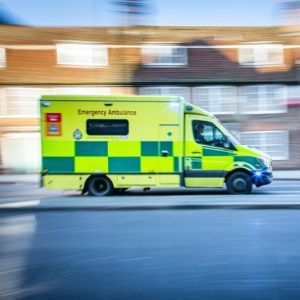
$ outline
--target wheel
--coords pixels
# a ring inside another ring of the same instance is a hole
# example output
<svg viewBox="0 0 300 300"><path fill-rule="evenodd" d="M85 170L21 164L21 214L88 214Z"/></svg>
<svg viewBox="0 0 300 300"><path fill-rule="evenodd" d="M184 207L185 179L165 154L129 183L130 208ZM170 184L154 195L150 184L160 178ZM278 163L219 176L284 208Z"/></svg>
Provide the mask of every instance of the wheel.
<svg viewBox="0 0 300 300"><path fill-rule="evenodd" d="M251 177L245 173L243 172L237 172L230 175L226 182L227 189L230 194L247 194L251 193L252 189L252 184Z"/></svg>
<svg viewBox="0 0 300 300"><path fill-rule="evenodd" d="M113 186L111 182L108 178L104 177L93 177L89 180L88 185L88 191L90 195L97 196L105 196L110 195L113 191Z"/></svg>

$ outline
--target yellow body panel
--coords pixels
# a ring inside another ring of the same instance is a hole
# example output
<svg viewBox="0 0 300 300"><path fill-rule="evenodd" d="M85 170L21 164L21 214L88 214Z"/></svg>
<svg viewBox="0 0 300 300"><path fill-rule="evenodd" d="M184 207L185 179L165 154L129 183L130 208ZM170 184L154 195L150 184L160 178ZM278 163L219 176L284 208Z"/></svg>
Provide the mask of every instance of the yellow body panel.
<svg viewBox="0 0 300 300"><path fill-rule="evenodd" d="M159 158L153 157L141 157L141 172L144 173L154 173L159 172Z"/></svg>
<svg viewBox="0 0 300 300"><path fill-rule="evenodd" d="M128 157L131 156L140 156L141 154L141 143L138 141L110 141L108 144L108 156L113 156L117 157L124 156Z"/></svg>
<svg viewBox="0 0 300 300"><path fill-rule="evenodd" d="M202 169L207 170L226 170L232 166L233 164L233 156L223 156L225 157L219 156L207 156L209 157L204 157L206 158L202 160Z"/></svg>
<svg viewBox="0 0 300 300"><path fill-rule="evenodd" d="M159 178L159 186L173 187L180 186L180 176L178 175L160 175Z"/></svg>
<svg viewBox="0 0 300 300"><path fill-rule="evenodd" d="M43 186L49 189L55 189L74 190L81 190L84 186L86 179L90 176L86 175L44 175L43 178Z"/></svg>
<svg viewBox="0 0 300 300"><path fill-rule="evenodd" d="M157 185L157 176L148 174L150 175L122 175L117 176L117 186L119 187L123 187L123 186L127 187L134 186L153 186Z"/></svg>
<svg viewBox="0 0 300 300"><path fill-rule="evenodd" d="M185 183L185 186L188 187L205 187L210 188L208 187L214 188L212 187L220 188L223 186L224 182L224 178L186 178L184 179Z"/></svg>
<svg viewBox="0 0 300 300"><path fill-rule="evenodd" d="M159 172L171 172L169 173L173 172L174 166L173 162L173 158L171 157L159 157Z"/></svg>
<svg viewBox="0 0 300 300"><path fill-rule="evenodd" d="M106 157L75 157L75 172L78 173L87 173L85 172L94 173L107 173L108 171L108 158Z"/></svg>
<svg viewBox="0 0 300 300"><path fill-rule="evenodd" d="M74 156L75 152L74 143L73 141L68 141L60 140L56 138L57 139L46 140L45 138L42 143L43 155L48 157L55 156Z"/></svg>

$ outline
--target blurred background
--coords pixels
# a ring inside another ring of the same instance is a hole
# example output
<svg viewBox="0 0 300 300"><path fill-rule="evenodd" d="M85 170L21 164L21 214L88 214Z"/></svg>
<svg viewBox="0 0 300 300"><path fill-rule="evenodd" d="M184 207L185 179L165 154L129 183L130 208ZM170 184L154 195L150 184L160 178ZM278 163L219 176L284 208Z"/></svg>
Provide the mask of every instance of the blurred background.
<svg viewBox="0 0 300 300"><path fill-rule="evenodd" d="M1 0L0 8L0 173L32 173L40 170L39 97L44 94L89 94L116 95L120 94L157 95L177 95L213 113L232 131L239 137L242 143L262 149L272 155L274 168L280 170L300 170L300 0L272 1L245 1L230 0L220 9L215 9L220 1L183 1L174 5L174 1L110 0L71 1Z"/></svg>

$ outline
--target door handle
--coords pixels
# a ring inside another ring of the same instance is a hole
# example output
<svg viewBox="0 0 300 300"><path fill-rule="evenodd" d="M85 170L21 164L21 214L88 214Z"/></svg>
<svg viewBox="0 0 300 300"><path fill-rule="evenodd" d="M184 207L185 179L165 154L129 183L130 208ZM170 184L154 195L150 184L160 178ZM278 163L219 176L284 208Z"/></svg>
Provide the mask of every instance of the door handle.
<svg viewBox="0 0 300 300"><path fill-rule="evenodd" d="M194 152L191 153L193 154L202 154L198 151L194 151Z"/></svg>
<svg viewBox="0 0 300 300"><path fill-rule="evenodd" d="M169 154L170 153L166 150L162 150L162 155L163 157L167 157Z"/></svg>

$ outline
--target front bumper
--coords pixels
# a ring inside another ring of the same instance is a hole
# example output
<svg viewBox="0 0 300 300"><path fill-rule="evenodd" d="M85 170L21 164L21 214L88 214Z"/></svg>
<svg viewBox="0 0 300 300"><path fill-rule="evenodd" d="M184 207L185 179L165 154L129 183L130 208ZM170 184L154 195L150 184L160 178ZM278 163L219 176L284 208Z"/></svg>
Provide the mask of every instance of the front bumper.
<svg viewBox="0 0 300 300"><path fill-rule="evenodd" d="M252 178L252 183L256 185L258 187L269 184L272 182L273 178L272 170L271 170L267 168L266 169L260 170L252 171L251 180Z"/></svg>

